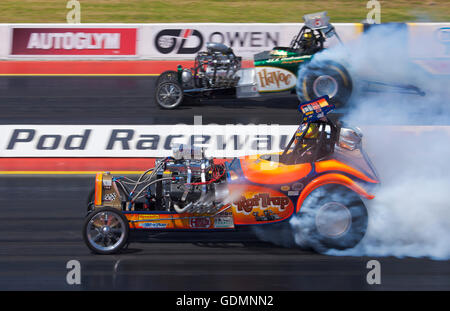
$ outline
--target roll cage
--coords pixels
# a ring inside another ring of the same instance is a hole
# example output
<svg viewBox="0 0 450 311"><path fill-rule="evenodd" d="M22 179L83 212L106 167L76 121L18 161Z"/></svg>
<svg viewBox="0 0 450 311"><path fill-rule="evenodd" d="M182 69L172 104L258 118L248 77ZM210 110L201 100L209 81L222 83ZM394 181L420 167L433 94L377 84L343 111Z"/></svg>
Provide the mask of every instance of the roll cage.
<svg viewBox="0 0 450 311"><path fill-rule="evenodd" d="M341 41L333 25L329 23L329 18L326 12L321 12L317 13L309 14L303 16L304 21L304 25L296 36L294 36L290 43L289 50L293 51L297 51L303 54L307 54L311 55L322 50L324 47L324 43L327 39L335 35L341 43Z"/></svg>
<svg viewBox="0 0 450 311"><path fill-rule="evenodd" d="M325 159L334 152L335 145L338 143L340 129L340 125L335 123L326 117L326 120L321 120L313 122L302 123L302 133L298 138L296 132L294 134L280 157L280 162L288 165L320 161ZM318 138L306 138L305 136L312 123L318 127ZM297 142L291 150L291 148L295 141Z"/></svg>

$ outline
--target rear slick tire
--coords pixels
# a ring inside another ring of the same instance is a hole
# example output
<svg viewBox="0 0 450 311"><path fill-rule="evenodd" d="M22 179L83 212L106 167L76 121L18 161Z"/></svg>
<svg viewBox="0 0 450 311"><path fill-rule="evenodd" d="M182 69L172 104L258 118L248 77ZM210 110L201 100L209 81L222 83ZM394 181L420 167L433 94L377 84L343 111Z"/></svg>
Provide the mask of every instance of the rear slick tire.
<svg viewBox="0 0 450 311"><path fill-rule="evenodd" d="M298 97L301 102L311 101L321 96L328 95L330 103L334 104L338 108L346 106L351 96L353 88L353 85L351 77L345 67L335 62L327 61L316 64L307 64L306 67L299 72L299 79L297 89L297 93Z"/></svg>
<svg viewBox="0 0 450 311"><path fill-rule="evenodd" d="M309 247L320 253L323 253L331 249L343 250L355 247L364 238L368 224L368 212L362 200L356 193L345 187L340 185L326 185L318 188L308 195L303 203L299 213L290 222L296 243L298 245Z"/></svg>

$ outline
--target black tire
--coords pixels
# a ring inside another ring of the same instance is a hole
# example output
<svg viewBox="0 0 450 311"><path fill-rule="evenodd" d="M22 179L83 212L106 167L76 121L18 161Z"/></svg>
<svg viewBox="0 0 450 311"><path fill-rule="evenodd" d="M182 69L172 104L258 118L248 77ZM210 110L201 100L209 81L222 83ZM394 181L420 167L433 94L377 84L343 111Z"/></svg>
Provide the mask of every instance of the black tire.
<svg viewBox="0 0 450 311"><path fill-rule="evenodd" d="M156 86L155 93L155 100L159 107L165 109L174 109L178 107L183 101L184 94L183 93L183 89L181 85L178 81L167 81L161 80L159 84Z"/></svg>
<svg viewBox="0 0 450 311"><path fill-rule="evenodd" d="M129 231L129 226L127 218L119 210L112 208L100 208L88 214L85 220L82 233L84 241L88 248L95 253L105 255L117 253L128 243ZM114 220L113 216L117 221L114 225L106 224L102 227L93 228L96 221L101 222L102 220L101 216L106 217L101 213L106 214ZM104 243L103 246L96 242L97 236L92 236L96 231L103 242L111 242L110 244ZM112 239L113 234L120 229L120 234L118 239ZM104 229L104 227L108 227L108 229Z"/></svg>
<svg viewBox="0 0 450 311"><path fill-rule="evenodd" d="M290 223L296 244L305 247L309 247L320 253L333 249L341 250L355 247L362 239L366 233L368 222L368 215L367 210L363 202L359 196L348 188L338 185L325 185L316 189L307 197L303 203L299 213L292 218Z"/></svg>
<svg viewBox="0 0 450 311"><path fill-rule="evenodd" d="M327 95L330 97L330 102L334 104L337 107L344 107L350 99L353 89L353 85L351 77L347 70L341 65L335 62L329 61L324 62L307 64L299 73L297 89L297 94L301 102L310 101L322 96Z"/></svg>
<svg viewBox="0 0 450 311"><path fill-rule="evenodd" d="M161 73L158 77L155 84L155 90L159 83L170 81L168 82L177 81L178 81L178 75L177 71L166 71L162 73Z"/></svg>
<svg viewBox="0 0 450 311"><path fill-rule="evenodd" d="M93 189L89 192L86 203L87 205L87 211L88 213L92 211L93 211L95 202L94 204L95 189Z"/></svg>

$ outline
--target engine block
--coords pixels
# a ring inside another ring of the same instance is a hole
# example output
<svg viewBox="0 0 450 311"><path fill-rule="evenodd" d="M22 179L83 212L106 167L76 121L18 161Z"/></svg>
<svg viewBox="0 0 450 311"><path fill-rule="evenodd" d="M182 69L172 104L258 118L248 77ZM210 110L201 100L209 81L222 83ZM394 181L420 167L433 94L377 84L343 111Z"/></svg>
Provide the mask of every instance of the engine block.
<svg viewBox="0 0 450 311"><path fill-rule="evenodd" d="M174 157L156 160L155 167L159 168L156 173L157 179L163 179L156 184L155 193L158 206L167 211L174 210L178 212L190 209L190 213L194 210L213 210L221 204L215 204L224 199L224 186L226 189L226 182L224 176L224 167L215 165L211 159L207 158L202 154L198 157L199 150L183 145L174 147ZM175 177L171 181L169 177ZM195 153L196 157L192 157Z"/></svg>
<svg viewBox="0 0 450 311"><path fill-rule="evenodd" d="M235 73L241 68L241 57L236 57L232 50L232 49L222 44L216 43L207 43L207 50L199 53L196 58L196 62L197 78L201 80L203 86L214 88L219 88L232 87L236 86L239 80L239 76Z"/></svg>

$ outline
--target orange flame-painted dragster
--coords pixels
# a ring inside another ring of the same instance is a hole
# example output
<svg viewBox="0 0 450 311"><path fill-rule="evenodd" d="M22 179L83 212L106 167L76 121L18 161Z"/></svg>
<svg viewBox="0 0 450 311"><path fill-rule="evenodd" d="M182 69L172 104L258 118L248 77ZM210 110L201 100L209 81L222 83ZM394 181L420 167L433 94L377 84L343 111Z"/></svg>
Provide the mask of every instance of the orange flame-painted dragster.
<svg viewBox="0 0 450 311"><path fill-rule="evenodd" d="M159 239L193 240L220 236L221 241L231 241L241 237L243 232L255 231L257 236L269 239L275 235L285 244L307 246L321 252L330 249L344 249L354 247L364 236L368 221L368 214L363 200L373 199L373 186L379 183L376 172L361 146L361 133L356 129L343 127L340 123L331 121L326 114L334 108L326 96L299 106L303 121L286 148L282 153L242 157L220 164L214 159L205 158L201 149L179 145L174 148L173 156L156 160L155 167L146 171L136 180L123 176L113 176L108 173L97 173L95 181L95 187L88 199L88 212L83 229L83 237L88 247L96 253L107 254L118 252L131 241Z"/></svg>

